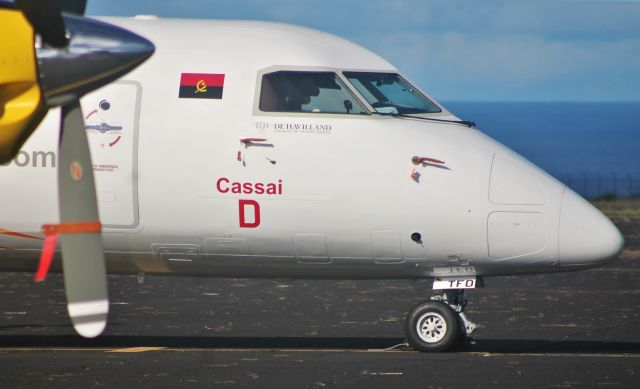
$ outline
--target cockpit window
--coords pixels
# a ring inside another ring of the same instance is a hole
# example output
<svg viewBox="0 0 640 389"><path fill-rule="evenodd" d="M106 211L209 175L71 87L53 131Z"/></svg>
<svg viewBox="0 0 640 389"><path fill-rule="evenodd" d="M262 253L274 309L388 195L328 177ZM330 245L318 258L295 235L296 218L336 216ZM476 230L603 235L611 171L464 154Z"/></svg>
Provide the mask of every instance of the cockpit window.
<svg viewBox="0 0 640 389"><path fill-rule="evenodd" d="M372 107L381 112L388 112L397 110L397 113L404 114L435 113L441 112L440 108L421 93L407 81L397 74L393 73L359 72L344 72L344 75L371 105Z"/></svg>
<svg viewBox="0 0 640 389"><path fill-rule="evenodd" d="M347 88L334 72L329 72L277 71L263 75L259 106L261 111L272 112L336 113L345 114L370 114Z"/></svg>

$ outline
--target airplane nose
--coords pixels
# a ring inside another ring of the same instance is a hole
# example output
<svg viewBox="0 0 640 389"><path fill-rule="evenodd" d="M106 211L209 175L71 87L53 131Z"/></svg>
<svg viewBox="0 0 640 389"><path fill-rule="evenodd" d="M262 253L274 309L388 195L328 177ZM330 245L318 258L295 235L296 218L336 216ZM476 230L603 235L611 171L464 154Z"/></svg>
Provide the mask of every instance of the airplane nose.
<svg viewBox="0 0 640 389"><path fill-rule="evenodd" d="M559 266L594 266L609 262L616 258L622 250L624 243L623 236L613 223L601 212L592 205L570 189L565 187L563 192L560 213L559 236Z"/></svg>

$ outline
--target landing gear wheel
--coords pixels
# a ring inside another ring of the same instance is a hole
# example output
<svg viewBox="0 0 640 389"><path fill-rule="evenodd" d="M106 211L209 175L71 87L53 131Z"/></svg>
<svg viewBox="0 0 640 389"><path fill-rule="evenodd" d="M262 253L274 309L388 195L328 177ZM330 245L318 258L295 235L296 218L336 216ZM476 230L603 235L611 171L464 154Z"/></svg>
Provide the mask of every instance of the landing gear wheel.
<svg viewBox="0 0 640 389"><path fill-rule="evenodd" d="M437 352L446 350L451 348L456 344L460 337L461 332L460 323L457 313L452 310L449 306L443 303L434 301L427 301L419 304L412 309L407 318L405 328L407 339L411 346L420 351L427 352Z"/></svg>

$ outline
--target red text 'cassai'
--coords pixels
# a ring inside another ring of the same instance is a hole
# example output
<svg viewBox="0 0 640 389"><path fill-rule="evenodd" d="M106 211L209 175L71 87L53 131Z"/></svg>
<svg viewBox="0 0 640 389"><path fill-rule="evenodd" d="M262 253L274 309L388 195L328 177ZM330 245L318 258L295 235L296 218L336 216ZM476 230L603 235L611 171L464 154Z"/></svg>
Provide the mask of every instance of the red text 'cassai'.
<svg viewBox="0 0 640 389"><path fill-rule="evenodd" d="M218 192L223 193L241 194L272 195L283 195L283 183L281 179L276 182L244 182L232 181L228 178L222 177L217 180L216 185Z"/></svg>

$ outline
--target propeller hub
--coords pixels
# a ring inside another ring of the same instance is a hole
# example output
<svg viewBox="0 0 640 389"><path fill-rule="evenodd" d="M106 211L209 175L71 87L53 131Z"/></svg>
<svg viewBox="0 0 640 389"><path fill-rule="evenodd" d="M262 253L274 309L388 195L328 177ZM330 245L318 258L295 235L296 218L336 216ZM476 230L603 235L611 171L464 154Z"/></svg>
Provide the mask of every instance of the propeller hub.
<svg viewBox="0 0 640 389"><path fill-rule="evenodd" d="M36 48L40 82L47 106L52 107L66 104L77 99L87 93L111 82L130 71L148 58L155 50L154 45L146 39L134 33L116 26L92 19L65 14L63 17L69 39L68 45L63 48L58 48L45 44Z"/></svg>

